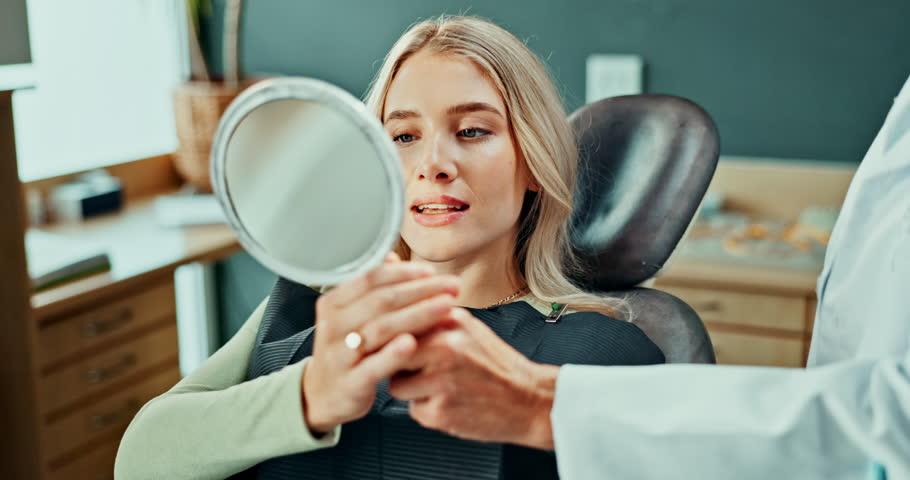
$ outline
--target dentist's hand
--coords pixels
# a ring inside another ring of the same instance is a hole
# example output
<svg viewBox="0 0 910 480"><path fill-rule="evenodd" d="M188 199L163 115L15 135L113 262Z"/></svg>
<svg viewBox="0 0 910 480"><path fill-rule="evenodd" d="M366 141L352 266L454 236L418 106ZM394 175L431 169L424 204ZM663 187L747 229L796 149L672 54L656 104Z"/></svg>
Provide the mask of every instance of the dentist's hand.
<svg viewBox="0 0 910 480"><path fill-rule="evenodd" d="M463 438L477 441L511 443L542 449L553 449L550 415L559 367L534 363L506 343L484 324L463 308L454 308L454 323L449 328L437 330L420 338L416 352L407 363L407 369L413 372L396 374L390 382L390 393L398 399L410 402L410 415L421 425Z"/></svg>
<svg viewBox="0 0 910 480"><path fill-rule="evenodd" d="M386 258L386 263L329 291L318 298L316 304L316 323L313 355L305 369L302 381L304 416L312 432L328 432L337 425L358 419L368 412L374 400L376 384L401 369L414 353L416 348L415 336L430 330L441 320L451 316L454 298L458 295L459 283L456 277L435 275L429 266L402 261L393 253ZM345 337L352 332L359 332L363 342L356 351L345 345Z"/></svg>

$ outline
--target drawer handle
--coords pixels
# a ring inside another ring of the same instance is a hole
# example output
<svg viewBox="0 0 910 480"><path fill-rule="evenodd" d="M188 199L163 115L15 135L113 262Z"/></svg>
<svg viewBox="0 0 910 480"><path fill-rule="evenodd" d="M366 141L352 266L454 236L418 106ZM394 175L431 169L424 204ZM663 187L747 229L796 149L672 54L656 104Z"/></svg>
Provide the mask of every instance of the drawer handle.
<svg viewBox="0 0 910 480"><path fill-rule="evenodd" d="M130 322L133 317L133 312L129 309L124 309L111 318L99 321L93 321L83 325L82 331L83 337L93 337L111 332Z"/></svg>
<svg viewBox="0 0 910 480"><path fill-rule="evenodd" d="M132 417L138 410L140 405L138 400L131 398L125 402L123 407L117 410L110 412L97 414L90 417L90 421L91 427L95 430L101 430L115 424L120 423Z"/></svg>
<svg viewBox="0 0 910 480"><path fill-rule="evenodd" d="M698 312L713 313L720 312L723 310L723 306L721 302L715 301L707 301L702 303L694 304L692 308Z"/></svg>
<svg viewBox="0 0 910 480"><path fill-rule="evenodd" d="M123 356L122 358L112 365L105 367L92 368L86 372L86 379L91 384L95 384L103 382L120 375L127 371L137 363L136 354L130 353Z"/></svg>

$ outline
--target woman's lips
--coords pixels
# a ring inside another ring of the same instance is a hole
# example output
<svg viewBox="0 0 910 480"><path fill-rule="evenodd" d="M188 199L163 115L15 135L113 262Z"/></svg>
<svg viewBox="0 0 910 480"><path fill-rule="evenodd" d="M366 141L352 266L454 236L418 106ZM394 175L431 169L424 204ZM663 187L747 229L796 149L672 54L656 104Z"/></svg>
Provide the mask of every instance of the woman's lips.
<svg viewBox="0 0 910 480"><path fill-rule="evenodd" d="M466 215L468 209L462 210L455 210L445 213L432 213L430 214L417 212L417 209L412 209L412 214L416 222L422 226L433 227L438 227L450 224L460 219Z"/></svg>
<svg viewBox="0 0 910 480"><path fill-rule="evenodd" d="M439 227L448 225L464 217L466 213L470 208L469 204L455 197L449 195L431 194L419 196L412 201L411 211L414 218L417 223L423 226L430 227Z"/></svg>

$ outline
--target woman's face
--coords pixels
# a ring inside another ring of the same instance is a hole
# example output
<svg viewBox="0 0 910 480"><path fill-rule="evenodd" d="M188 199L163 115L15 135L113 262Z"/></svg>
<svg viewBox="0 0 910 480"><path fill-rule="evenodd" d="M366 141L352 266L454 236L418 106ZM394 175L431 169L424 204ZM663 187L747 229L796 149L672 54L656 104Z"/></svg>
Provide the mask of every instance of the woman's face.
<svg viewBox="0 0 910 480"><path fill-rule="evenodd" d="M459 258L469 258L485 252L500 255L513 249L524 195L529 186L527 170L517 152L503 100L491 80L472 62L461 57L419 52L404 62L388 90L382 120L399 151L405 176L407 211L400 234L415 256L433 262L444 262Z"/></svg>

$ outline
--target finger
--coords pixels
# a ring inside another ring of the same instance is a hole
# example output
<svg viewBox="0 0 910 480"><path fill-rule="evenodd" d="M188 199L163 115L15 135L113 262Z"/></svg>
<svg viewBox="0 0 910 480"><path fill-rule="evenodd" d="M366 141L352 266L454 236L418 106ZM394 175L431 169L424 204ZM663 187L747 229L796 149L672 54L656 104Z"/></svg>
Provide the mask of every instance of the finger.
<svg viewBox="0 0 910 480"><path fill-rule="evenodd" d="M504 342L492 329L465 309L460 307L456 307L452 309L451 316L460 329L466 333L469 337L485 348L495 347Z"/></svg>
<svg viewBox="0 0 910 480"><path fill-rule="evenodd" d="M457 277L449 276L434 276L381 287L372 290L356 302L356 311L350 311L351 314L342 316L332 326L333 331L342 332L359 331L370 323L383 316L402 309L426 299L437 297L438 301L448 303L448 309L436 304L434 312L438 315L447 314L452 305L453 299L457 296L459 284ZM365 334L359 332L370 340L369 347L359 349L363 352L375 350L395 335L372 331ZM400 328L394 333L400 333L409 330ZM447 316L449 323L453 321ZM381 329L386 328L382 324Z"/></svg>
<svg viewBox="0 0 910 480"><path fill-rule="evenodd" d="M409 334L402 334L392 340L377 352L366 356L352 369L352 379L364 388L375 387L375 384L399 371L416 349L417 343L415 338Z"/></svg>
<svg viewBox="0 0 910 480"><path fill-rule="evenodd" d="M442 430L443 425L442 418L443 409L440 405L439 399L434 397L425 397L410 401L409 406L409 414L417 423L425 428L437 430ZM454 432L446 431L448 433L454 436Z"/></svg>
<svg viewBox="0 0 910 480"><path fill-rule="evenodd" d="M393 251L390 251L386 256L384 260L384 263L396 263L401 262L401 259L397 253Z"/></svg>
<svg viewBox="0 0 910 480"><path fill-rule="evenodd" d="M429 265L412 262L396 262L394 263L385 263L367 272L339 285L327 294L334 305L343 307L368 293L374 289L386 285L433 276L435 271Z"/></svg>
<svg viewBox="0 0 910 480"><path fill-rule="evenodd" d="M444 370L457 360L454 349L460 348L461 340L455 336L464 336L463 332L444 329L437 329L417 338L418 344L415 352L404 365L404 371L431 371Z"/></svg>
<svg viewBox="0 0 910 480"><path fill-rule="evenodd" d="M461 338L449 338L450 357L458 354L459 361L481 366L490 371L501 369L511 370L515 368L516 363L522 363L528 360L526 356L516 350L498 335L487 325L475 317L465 309L457 307L452 309L452 314L458 327L450 331L461 334Z"/></svg>
<svg viewBox="0 0 910 480"><path fill-rule="evenodd" d="M372 319L386 312L390 312L404 308L422 300L440 295L448 295L453 299L458 296L460 288L460 281L457 276L444 275L416 279L382 286L374 289L364 297L364 302L374 314Z"/></svg>
<svg viewBox="0 0 910 480"><path fill-rule="evenodd" d="M440 391L440 386L441 382L439 376L422 372L417 372L413 373L398 373L391 377L389 385L389 393L398 400L405 401L411 401L425 399Z"/></svg>
<svg viewBox="0 0 910 480"><path fill-rule="evenodd" d="M403 333L409 333L416 336L425 333L436 326L441 322L452 322L451 314L454 297L446 293L442 293L418 301L404 308L396 310L366 321L357 328L364 340L363 351L371 352L380 348L390 340Z"/></svg>

